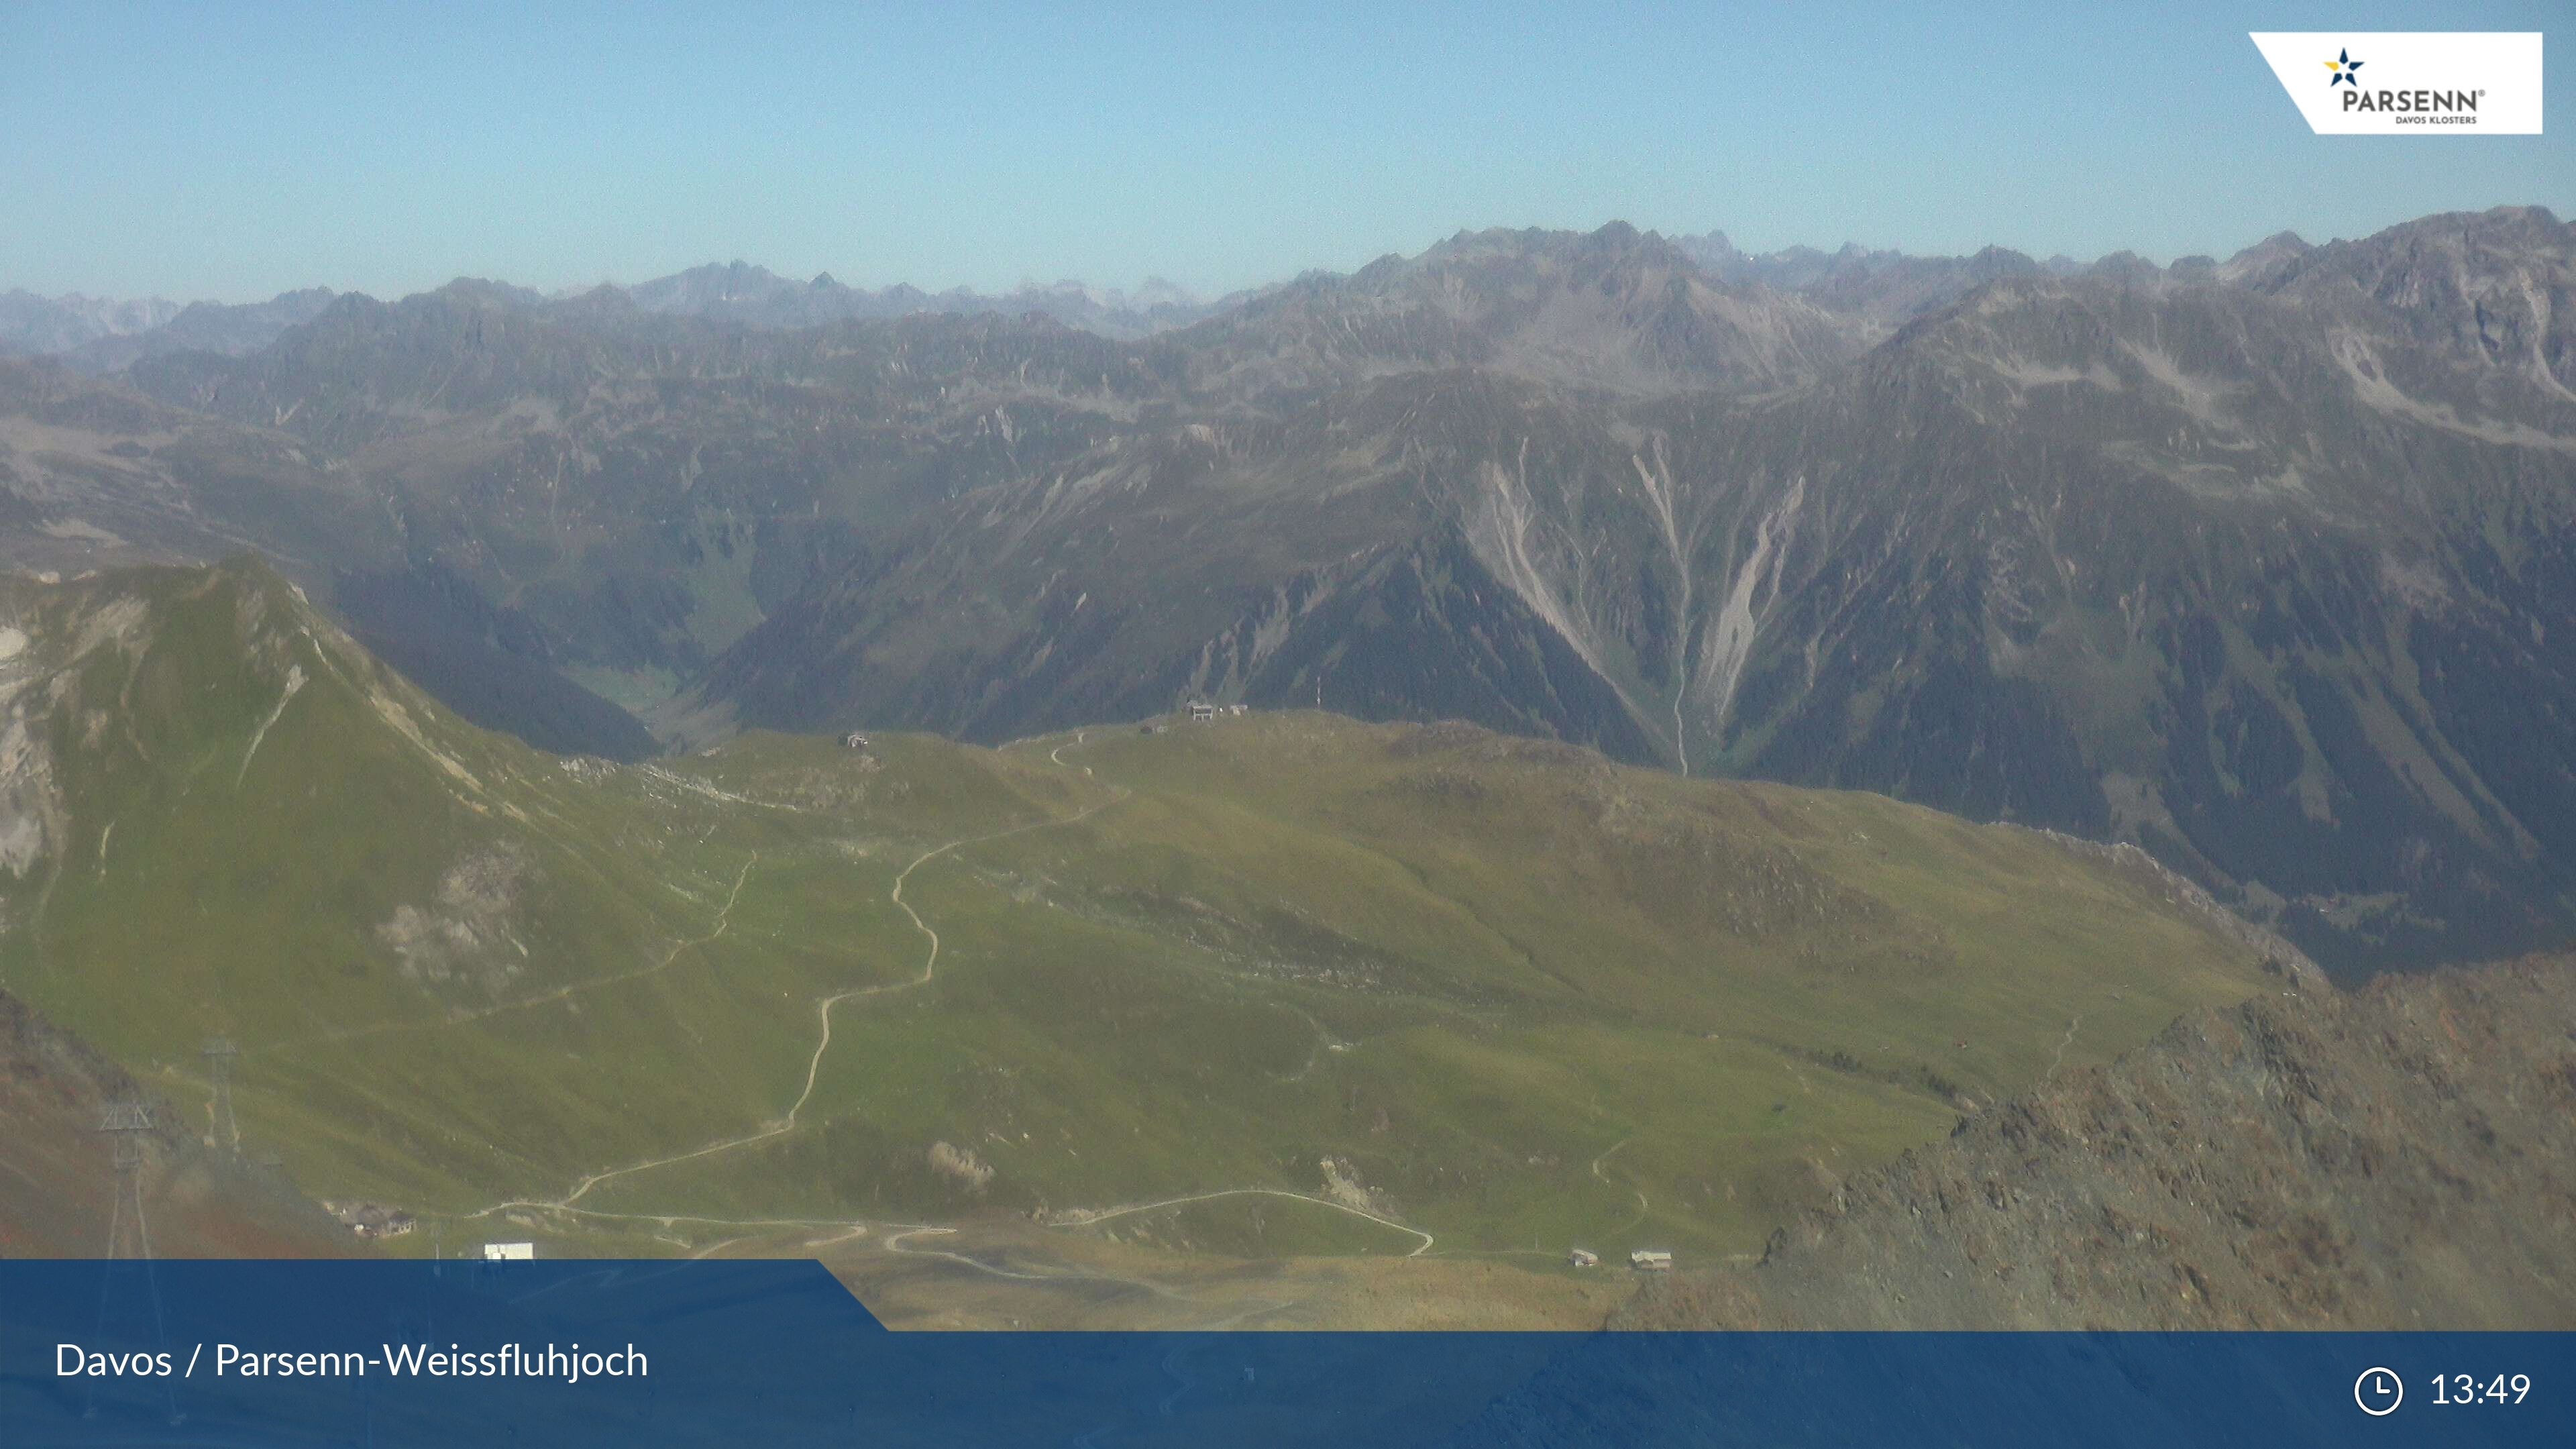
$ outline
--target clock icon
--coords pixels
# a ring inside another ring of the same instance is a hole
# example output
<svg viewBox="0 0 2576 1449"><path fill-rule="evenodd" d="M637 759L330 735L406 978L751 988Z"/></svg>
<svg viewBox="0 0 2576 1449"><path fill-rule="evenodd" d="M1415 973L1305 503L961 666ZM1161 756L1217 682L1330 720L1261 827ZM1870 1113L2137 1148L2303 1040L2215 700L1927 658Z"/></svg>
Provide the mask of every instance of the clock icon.
<svg viewBox="0 0 2576 1449"><path fill-rule="evenodd" d="M2362 1372L2355 1382L2353 1393L2356 1404L2364 1413L2374 1417L2381 1417L2395 1412L2403 1401L2403 1387L2399 1376L2392 1370L2385 1367L2373 1367Z"/></svg>

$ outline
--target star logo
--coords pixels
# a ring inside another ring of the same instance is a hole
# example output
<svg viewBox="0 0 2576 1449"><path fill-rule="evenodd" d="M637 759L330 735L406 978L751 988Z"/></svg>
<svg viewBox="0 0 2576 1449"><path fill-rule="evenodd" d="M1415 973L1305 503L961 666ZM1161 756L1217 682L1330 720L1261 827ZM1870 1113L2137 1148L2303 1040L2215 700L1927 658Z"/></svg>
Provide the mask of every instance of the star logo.
<svg viewBox="0 0 2576 1449"><path fill-rule="evenodd" d="M2329 83L2330 87L2336 84L2347 83L2357 86L2357 72L2364 63L2350 59L2348 50L2339 51L2338 59L2324 63L2331 73Z"/></svg>

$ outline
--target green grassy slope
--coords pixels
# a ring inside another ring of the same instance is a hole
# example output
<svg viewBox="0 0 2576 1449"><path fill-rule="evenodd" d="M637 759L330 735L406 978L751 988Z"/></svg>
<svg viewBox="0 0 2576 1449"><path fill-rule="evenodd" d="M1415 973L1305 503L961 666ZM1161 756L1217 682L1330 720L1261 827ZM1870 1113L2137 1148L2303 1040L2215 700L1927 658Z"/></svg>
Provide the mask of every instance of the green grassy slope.
<svg viewBox="0 0 2576 1449"><path fill-rule="evenodd" d="M2261 990L2252 955L2169 903L2159 885L2014 833L1863 795L1686 780L1461 727L1367 726L1320 714L1249 715L1149 736L1121 726L985 749L893 736L863 754L827 740L751 735L707 755L647 767L558 760L458 722L327 627L272 574L243 565L0 585L0 620L32 641L0 662L0 980L185 1102L206 1034L234 1036L244 1137L280 1153L307 1188L457 1216L512 1212L556 1230L647 1231L664 1216L932 1222L1003 1209L1118 1237L1242 1253L1560 1250L1565 1243L1742 1251L1845 1174L1946 1132L1961 1106L2137 1044L2183 1009Z"/></svg>

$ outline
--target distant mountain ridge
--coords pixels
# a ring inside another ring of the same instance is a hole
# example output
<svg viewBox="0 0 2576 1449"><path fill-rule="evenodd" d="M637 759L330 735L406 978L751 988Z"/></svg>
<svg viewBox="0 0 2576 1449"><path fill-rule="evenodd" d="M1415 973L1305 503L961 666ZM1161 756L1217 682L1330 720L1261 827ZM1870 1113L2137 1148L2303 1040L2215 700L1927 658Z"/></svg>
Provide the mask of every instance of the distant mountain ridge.
<svg viewBox="0 0 2576 1449"><path fill-rule="evenodd" d="M182 305L158 298L120 300L69 294L46 298L19 288L0 293L0 355L41 355L71 351L101 338L134 335L160 327L179 315Z"/></svg>
<svg viewBox="0 0 2576 1449"><path fill-rule="evenodd" d="M739 260L725 265L710 264L622 289L644 312L697 317L775 330L790 330L855 319L883 319L927 313L960 315L1037 313L1102 336L1129 339L1188 324L1239 303L1248 292L1207 301L1159 279L1150 279L1133 293L1065 281L1050 285L1028 284L1004 293L987 294L961 287L933 294L903 283L873 290L845 286L825 273L801 283Z"/></svg>
<svg viewBox="0 0 2576 1449"><path fill-rule="evenodd" d="M338 295L328 288L315 287L280 294L268 302L238 305L197 302L182 308L165 322L148 329L96 338L64 353L66 362L91 372L114 373L144 358L186 351L204 351L229 356L247 355L268 346L290 327L314 320Z"/></svg>
<svg viewBox="0 0 2576 1449"><path fill-rule="evenodd" d="M934 293L903 283L872 290L847 286L824 273L801 283L739 260L726 264L709 264L627 287L611 283L548 294L495 282L498 295L527 308L618 295L648 314L698 318L763 330L795 330L851 320L877 320L919 315L1038 314L1105 337L1133 339L1194 322L1236 306L1267 288L1205 298L1153 277L1131 292L1069 281L1025 284L1004 293L985 293L962 287ZM117 373L146 358L191 350L239 357L266 348L289 328L315 320L340 293L318 286L281 293L260 304L173 303L159 298L125 301L72 294L49 298L22 290L0 293L0 355L53 356L90 373Z"/></svg>
<svg viewBox="0 0 2576 1449"><path fill-rule="evenodd" d="M571 287L552 294L513 288L525 302L568 301L605 291L626 295L642 312L704 318L768 330L796 330L834 322L918 315L1039 314L1099 335L1128 341L1216 316L1289 284L1260 285L1209 298L1151 276L1131 292L1065 280L988 293L962 286L934 292L901 282L874 289L848 286L826 271L802 282L740 259L702 265L639 283ZM240 356L266 346L288 327L312 320L338 293L318 286L281 293L267 302L243 304L40 295L20 289L0 294L0 355L60 356L90 372L117 372L143 357L193 349ZM1672 244L1715 279L1796 292L1818 289L1846 302L1876 279L1879 291L1903 295L1905 302L1872 298L1877 311L1920 310L1959 279L1981 280L2017 263L2037 269L2018 253L1992 246L1972 257L1923 256L1847 245L1832 254L1801 246L1765 254L1743 254L1720 232L1672 238ZM2045 269L2062 275L2083 265L2059 256Z"/></svg>

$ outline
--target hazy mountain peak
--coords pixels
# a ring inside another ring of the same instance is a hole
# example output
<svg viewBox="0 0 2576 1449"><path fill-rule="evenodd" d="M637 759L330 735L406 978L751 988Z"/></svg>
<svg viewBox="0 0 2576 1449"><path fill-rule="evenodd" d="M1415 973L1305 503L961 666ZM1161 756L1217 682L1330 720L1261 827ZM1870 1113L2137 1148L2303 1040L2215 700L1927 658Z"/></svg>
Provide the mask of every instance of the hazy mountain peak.
<svg viewBox="0 0 2576 1449"><path fill-rule="evenodd" d="M98 339L134 335L165 324L182 310L179 304L163 299L120 300L72 294L46 298L19 288L0 294L0 354L44 354L68 352Z"/></svg>
<svg viewBox="0 0 2576 1449"><path fill-rule="evenodd" d="M2218 279L2225 283L2264 286L2276 281L2315 249L2294 231L2284 230L2236 253L2217 268Z"/></svg>
<svg viewBox="0 0 2576 1449"><path fill-rule="evenodd" d="M1723 230L1714 230L1700 235L1676 238L1676 244L1695 259L1706 263L1740 258L1744 255Z"/></svg>
<svg viewBox="0 0 2576 1449"><path fill-rule="evenodd" d="M1130 338L1199 320L1217 308L1157 278L1131 295L1069 279L1048 283L1027 282L1003 294L986 294L964 285L933 293L906 282L871 290L843 284L827 271L799 283L740 259L731 262L706 264L627 288L644 312L699 317L765 331L803 329L847 320L886 319L927 312L967 315L1040 312L1066 324L1109 337Z"/></svg>
<svg viewBox="0 0 2576 1449"><path fill-rule="evenodd" d="M612 284L603 283L569 297L559 299L550 305L567 315L603 318L632 316L641 312L629 292Z"/></svg>
<svg viewBox="0 0 2576 1449"><path fill-rule="evenodd" d="M405 305L419 300L432 299L442 303L488 310L522 310L544 306L547 300L543 294L533 289L493 279L460 276L433 291L404 299L396 305Z"/></svg>
<svg viewBox="0 0 2576 1449"><path fill-rule="evenodd" d="M2091 275L2135 285L2151 284L2163 278L2163 269L2134 251L2124 249L2104 256L2089 269Z"/></svg>

